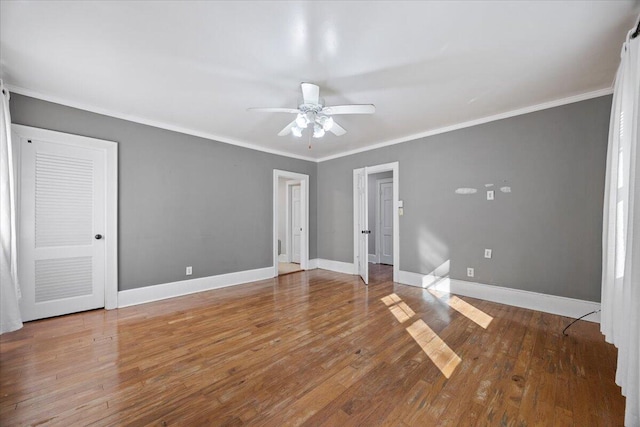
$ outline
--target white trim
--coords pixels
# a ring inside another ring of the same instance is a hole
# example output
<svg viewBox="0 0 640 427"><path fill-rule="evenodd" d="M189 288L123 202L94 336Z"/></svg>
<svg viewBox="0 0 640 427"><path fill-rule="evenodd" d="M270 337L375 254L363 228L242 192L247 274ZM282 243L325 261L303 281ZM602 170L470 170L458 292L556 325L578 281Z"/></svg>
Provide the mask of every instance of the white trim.
<svg viewBox="0 0 640 427"><path fill-rule="evenodd" d="M422 138L453 131L503 119L526 114L573 103L608 95L613 94L613 87L610 87L547 102L476 119L443 127L437 128L391 140L385 141L364 147L320 158L315 160L318 163L372 150L415 140Z"/></svg>
<svg viewBox="0 0 640 427"><path fill-rule="evenodd" d="M60 97L45 95L41 93L27 89L12 85L4 85L12 92L50 102L99 114L141 124L171 131L203 138L219 142L251 149L262 152L298 159L314 162L318 159L298 155L257 145L227 137L170 124L155 120L143 118L137 116L106 109L68 100Z"/></svg>
<svg viewBox="0 0 640 427"><path fill-rule="evenodd" d="M279 199L279 178L284 178L299 181L301 188L301 206L302 226L300 256L300 267L303 271L308 269L309 253L309 175L275 169L273 171L273 221L272 225L273 239L273 268L272 266L273 277L278 277L278 221Z"/></svg>
<svg viewBox="0 0 640 427"><path fill-rule="evenodd" d="M154 120L139 117L68 100L62 97L46 95L36 91L9 84L4 84L11 92L87 111L172 131L208 139L272 154L319 163L330 160L405 142L469 127L516 116L608 95L613 94L613 86L517 109L485 117L430 130L378 143L364 147L320 158L314 158L306 156L302 156L253 144L222 136L173 125Z"/></svg>
<svg viewBox="0 0 640 427"><path fill-rule="evenodd" d="M102 150L105 154L106 163L105 168L105 180L106 184L105 201L105 228L104 232L105 256L105 275L104 294L105 309L114 309L118 307L118 190L118 142L104 140L32 127L15 124L12 124L12 131L22 137L50 141L60 144L69 144L88 147L98 150Z"/></svg>
<svg viewBox="0 0 640 427"><path fill-rule="evenodd" d="M393 209L394 213L393 220L393 281L398 283L400 274L399 265L400 265L399 208L399 162L394 162L367 167L364 168L365 173L365 180L368 179L368 175L383 172L392 171L393 187ZM353 237L354 241L353 246L353 256L355 268L355 274L358 274L357 263L359 247L358 216L359 203L358 199L357 178L357 172L363 168L359 168L353 170Z"/></svg>
<svg viewBox="0 0 640 427"><path fill-rule="evenodd" d="M368 262L370 263L377 264L379 263L378 256L375 254L368 253Z"/></svg>
<svg viewBox="0 0 640 427"><path fill-rule="evenodd" d="M600 309L600 303L534 292L448 278L443 278L432 275L425 275L411 272L401 271L399 283L422 288L430 288L465 296L538 311L559 315L571 318L577 318L587 313ZM600 319L600 313L595 313L584 318L584 320L599 323Z"/></svg>
<svg viewBox="0 0 640 427"><path fill-rule="evenodd" d="M289 263L288 256L285 252L285 254L280 254L278 257L278 262L285 263Z"/></svg>
<svg viewBox="0 0 640 427"><path fill-rule="evenodd" d="M308 270L317 269L318 267L318 259L316 258L314 259L310 259L308 265Z"/></svg>
<svg viewBox="0 0 640 427"><path fill-rule="evenodd" d="M194 293L253 282L272 278L272 267L266 267L258 269L237 272L180 281L167 283L122 291L118 292L119 308L151 302L159 300L187 295Z"/></svg>
<svg viewBox="0 0 640 427"><path fill-rule="evenodd" d="M357 266L353 263L322 259L317 259L317 268L351 275L357 274Z"/></svg>

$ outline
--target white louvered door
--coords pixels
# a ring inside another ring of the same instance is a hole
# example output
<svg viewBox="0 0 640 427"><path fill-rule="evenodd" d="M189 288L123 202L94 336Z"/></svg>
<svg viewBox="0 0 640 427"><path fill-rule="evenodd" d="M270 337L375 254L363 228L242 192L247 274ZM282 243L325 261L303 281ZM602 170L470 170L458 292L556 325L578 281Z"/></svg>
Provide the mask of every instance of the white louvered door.
<svg viewBox="0 0 640 427"><path fill-rule="evenodd" d="M35 139L21 139L21 197L20 248L21 260L20 277L22 289L21 310L24 321L32 320L102 307L105 305L105 237L105 195L106 189L105 174L106 160L104 151Z"/></svg>

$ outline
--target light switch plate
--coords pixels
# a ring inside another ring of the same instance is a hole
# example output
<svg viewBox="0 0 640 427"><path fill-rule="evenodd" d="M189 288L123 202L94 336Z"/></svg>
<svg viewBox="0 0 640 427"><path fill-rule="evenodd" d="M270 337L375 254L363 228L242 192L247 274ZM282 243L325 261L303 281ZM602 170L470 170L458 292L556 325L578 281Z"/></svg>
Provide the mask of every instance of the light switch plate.
<svg viewBox="0 0 640 427"><path fill-rule="evenodd" d="M484 252L484 257L488 259L491 259L492 257L492 249L485 249Z"/></svg>
<svg viewBox="0 0 640 427"><path fill-rule="evenodd" d="M494 194L495 196L494 190L490 190L488 191L487 192L487 200L494 200Z"/></svg>

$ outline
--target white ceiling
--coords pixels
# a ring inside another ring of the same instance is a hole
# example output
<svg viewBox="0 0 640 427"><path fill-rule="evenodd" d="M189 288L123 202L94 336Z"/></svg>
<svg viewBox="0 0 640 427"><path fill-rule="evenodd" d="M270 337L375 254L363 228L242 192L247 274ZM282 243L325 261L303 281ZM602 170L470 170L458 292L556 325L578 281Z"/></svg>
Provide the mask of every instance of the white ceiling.
<svg viewBox="0 0 640 427"><path fill-rule="evenodd" d="M569 97L585 98L610 91L624 38L640 12L639 1L609 1L329 2L114 2L2 1L0 5L1 75L11 90L70 105L229 142L306 158L320 159L386 142L404 140L442 128ZM304 81L318 84L326 104L374 103L378 110L373 116L340 116L337 121L349 132L340 138L329 134L307 147L307 138L275 136L293 117L288 115L247 112L248 107L296 107L301 96L299 83Z"/></svg>

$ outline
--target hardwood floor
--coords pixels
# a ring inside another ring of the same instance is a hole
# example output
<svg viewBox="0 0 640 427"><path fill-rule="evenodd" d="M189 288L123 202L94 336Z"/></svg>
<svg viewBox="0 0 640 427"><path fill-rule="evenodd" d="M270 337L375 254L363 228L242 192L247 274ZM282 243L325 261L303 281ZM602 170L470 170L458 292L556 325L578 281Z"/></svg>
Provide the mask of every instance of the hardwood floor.
<svg viewBox="0 0 640 427"><path fill-rule="evenodd" d="M289 263L279 262L278 267L278 274L281 275L289 274L295 272L301 271L301 269L300 264L296 263Z"/></svg>
<svg viewBox="0 0 640 427"><path fill-rule="evenodd" d="M0 336L0 425L154 425L279 426L284 425L441 426L476 425L622 426L625 401L614 381L616 350L604 341L596 324L578 321L564 338L561 332L568 318L467 298L436 294L421 289L392 283L390 266L371 266L371 284L366 288L356 277L320 270L290 274L274 279L111 311L99 310L27 323L22 330Z"/></svg>

